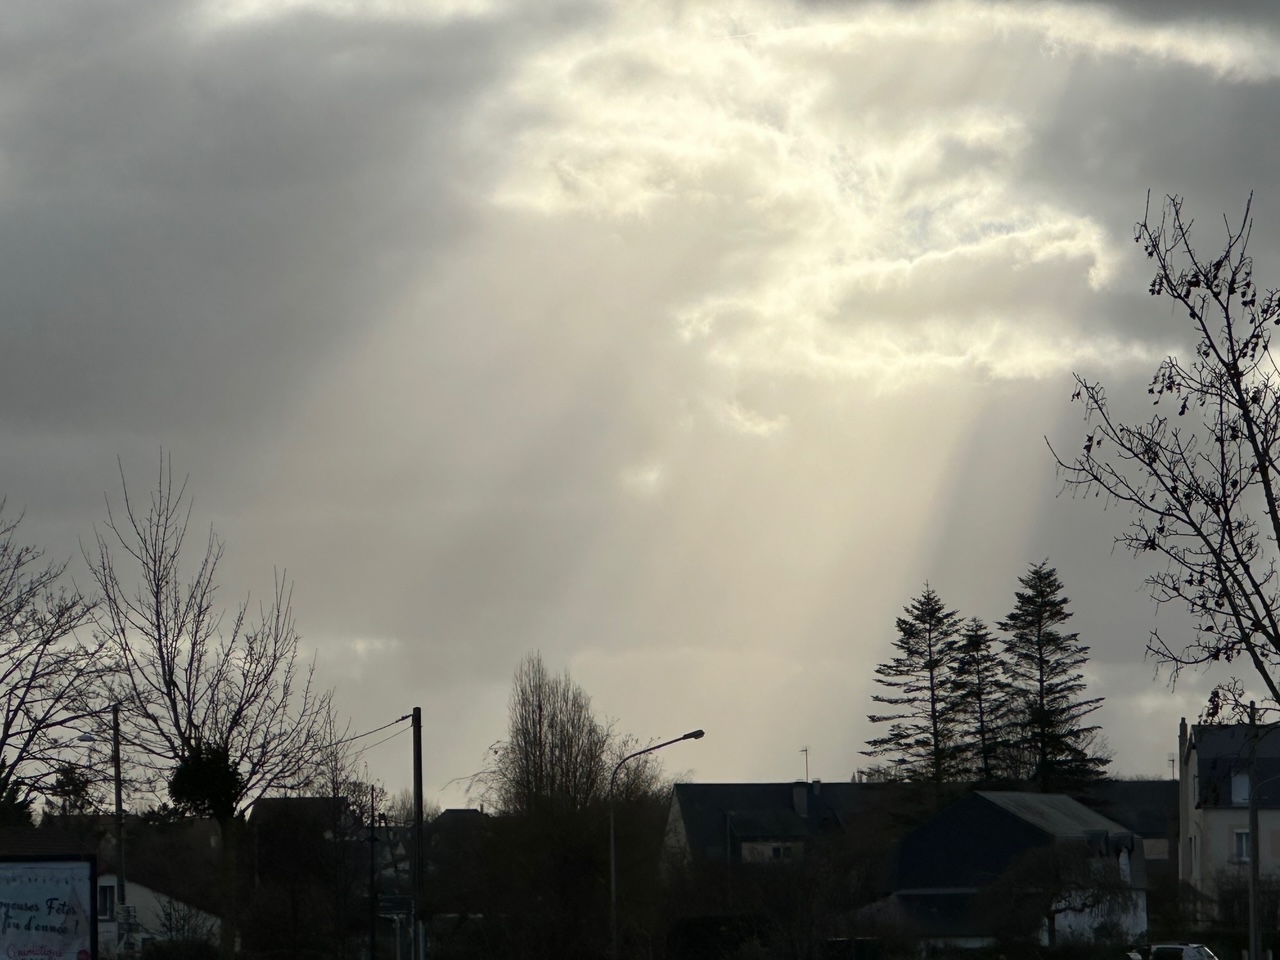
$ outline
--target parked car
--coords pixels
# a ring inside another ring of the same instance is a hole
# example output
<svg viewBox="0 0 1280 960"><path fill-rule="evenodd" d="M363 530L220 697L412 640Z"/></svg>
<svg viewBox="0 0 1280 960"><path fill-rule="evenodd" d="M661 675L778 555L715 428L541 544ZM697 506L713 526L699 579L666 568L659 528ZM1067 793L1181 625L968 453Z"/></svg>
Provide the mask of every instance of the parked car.
<svg viewBox="0 0 1280 960"><path fill-rule="evenodd" d="M1155 943L1146 948L1144 960L1219 960L1212 950L1203 944L1193 943Z"/></svg>

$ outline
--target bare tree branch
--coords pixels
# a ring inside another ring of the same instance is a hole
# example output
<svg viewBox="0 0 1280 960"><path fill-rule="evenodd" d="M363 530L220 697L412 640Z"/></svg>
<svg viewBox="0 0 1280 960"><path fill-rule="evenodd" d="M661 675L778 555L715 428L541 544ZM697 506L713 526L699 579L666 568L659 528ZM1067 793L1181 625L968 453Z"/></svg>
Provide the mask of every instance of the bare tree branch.
<svg viewBox="0 0 1280 960"><path fill-rule="evenodd" d="M1131 524L1116 540L1135 554L1156 554L1164 568L1147 577L1156 604L1176 603L1192 614L1195 634L1184 642L1171 642L1153 630L1147 650L1177 678L1182 670L1244 659L1274 705L1280 702L1280 629L1276 547L1280 539L1277 462L1280 433L1280 372L1270 351L1271 328L1280 322L1280 302L1275 291L1259 294L1248 249L1251 197L1238 226L1227 225L1221 252L1210 260L1195 253L1181 197L1169 196L1157 222L1149 210L1135 229L1135 238L1155 267L1150 294L1170 298L1190 321L1198 339L1190 361L1171 356L1160 363L1147 390L1158 410L1146 422L1127 423L1112 413L1103 385L1077 375L1074 399L1083 402L1088 429L1080 452L1070 457L1049 446L1069 490L1123 504L1132 511ZM1231 679L1217 686L1209 708L1211 715L1240 708L1243 686Z"/></svg>
<svg viewBox="0 0 1280 960"><path fill-rule="evenodd" d="M103 599L96 624L112 650L118 669L115 692L122 705L127 738L134 760L150 767L153 790L203 747L225 754L243 782L235 801L235 814L241 814L266 793L298 791L310 786L331 751L332 692L314 686L314 663L301 661L289 582L278 572L270 598L250 620L247 599L227 615L217 604L217 569L224 547L211 528L190 572L182 566L192 506L184 482L175 485L171 464L162 454L157 484L147 504L132 498L122 468L123 513L109 509L104 529L95 530L95 554L87 557ZM121 556L130 560L128 574L116 563Z"/></svg>
<svg viewBox="0 0 1280 960"><path fill-rule="evenodd" d="M94 605L73 585L64 584L65 564L45 562L42 551L19 541L17 533L22 517L5 517L5 502L0 499L0 799L25 811L36 793L51 793L59 771L74 760L67 752L69 725L89 712L100 694L100 684L107 667L102 658L102 641L84 641L82 628L90 624Z"/></svg>

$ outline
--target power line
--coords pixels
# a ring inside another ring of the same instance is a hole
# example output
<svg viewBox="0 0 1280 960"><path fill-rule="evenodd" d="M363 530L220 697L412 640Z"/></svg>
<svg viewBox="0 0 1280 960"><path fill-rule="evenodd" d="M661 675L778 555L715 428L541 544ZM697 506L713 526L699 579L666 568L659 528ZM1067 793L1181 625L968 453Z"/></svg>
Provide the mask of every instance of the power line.
<svg viewBox="0 0 1280 960"><path fill-rule="evenodd" d="M363 756L363 754L384 743L401 736L409 730L403 729L393 734L363 748L353 755L357 758Z"/></svg>
<svg viewBox="0 0 1280 960"><path fill-rule="evenodd" d="M330 746L339 746L371 735L379 732L411 718L412 714L407 714L379 727L357 734L335 742Z"/></svg>

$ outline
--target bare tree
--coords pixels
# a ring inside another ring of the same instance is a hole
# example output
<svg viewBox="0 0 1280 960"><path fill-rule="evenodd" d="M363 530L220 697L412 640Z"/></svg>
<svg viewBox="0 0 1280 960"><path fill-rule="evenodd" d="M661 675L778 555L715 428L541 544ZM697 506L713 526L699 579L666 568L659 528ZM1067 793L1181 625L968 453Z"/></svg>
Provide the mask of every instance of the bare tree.
<svg viewBox="0 0 1280 960"><path fill-rule="evenodd" d="M162 453L157 484L146 505L131 497L122 467L123 514L109 508L105 529L95 531L96 552L87 558L102 596L96 624L113 652L118 671L117 692L132 759L149 767L155 784L167 782L171 800L184 811L212 817L222 826L226 880L222 947L225 954L234 944L234 871L236 823L257 799L271 792L298 791L310 786L322 769L330 748L332 693L313 685L314 663L300 662L298 635L291 606L291 587L277 575L268 603L252 619L247 598L228 615L217 604L217 569L224 547L211 528L189 571L185 564L191 505L185 482L175 485L171 464Z"/></svg>
<svg viewBox="0 0 1280 960"><path fill-rule="evenodd" d="M187 945L198 943L211 944L217 940L217 923L211 916L196 908L169 897L160 900L160 916L159 931L161 940Z"/></svg>
<svg viewBox="0 0 1280 960"><path fill-rule="evenodd" d="M633 738L616 735L612 723L596 717L589 695L565 673L552 675L537 652L523 658L514 676L508 711L508 737L492 747L492 763L474 779L484 797L505 813L580 811L605 798L614 764L640 747ZM614 787L616 797L631 797L655 788L660 778L657 763L646 754L623 766Z"/></svg>
<svg viewBox="0 0 1280 960"><path fill-rule="evenodd" d="M552 675L547 669L539 653L524 657L514 676L508 711L508 738L494 747L494 762L485 779L486 790L498 808L509 813L529 813L548 805L569 810L582 810L604 791L610 771L607 767L609 731L594 715L589 695L566 674Z"/></svg>
<svg viewBox="0 0 1280 960"><path fill-rule="evenodd" d="M93 606L76 587L64 583L65 564L45 562L41 550L21 542L16 534L22 517L5 517L4 501L0 499L0 822L29 822L32 801L37 794L50 794L69 762L65 745L71 724L93 710L104 668L101 641L85 643L79 632L91 621Z"/></svg>
<svg viewBox="0 0 1280 960"><path fill-rule="evenodd" d="M1156 554L1164 566L1146 579L1157 604L1173 602L1191 612L1195 630L1189 641L1170 642L1156 630L1151 634L1147 650L1177 678L1180 670L1243 658L1274 704L1280 701L1280 587L1276 567L1276 544L1280 536L1280 372L1270 351L1271 329L1280 319L1280 300L1274 290L1260 295L1247 249L1251 231L1250 200L1238 227L1227 223L1221 252L1209 258L1197 254L1190 240L1192 224L1179 197L1169 196L1157 221L1148 209L1134 236L1156 268L1149 293L1169 298L1189 320L1197 342L1189 360L1171 356L1160 363L1147 389L1158 410L1143 422L1127 423L1112 411L1102 384L1077 375L1075 398L1084 404L1088 429L1080 452L1071 457L1052 451L1070 489L1102 496L1131 508L1132 521L1116 540L1136 554ZM1218 686L1209 713L1242 707L1244 686L1234 678Z"/></svg>
<svg viewBox="0 0 1280 960"><path fill-rule="evenodd" d="M1127 918L1136 903L1134 890L1117 850L1099 851L1083 840L1068 839L1030 848L1012 860L1005 870L974 899L973 912L986 926L1014 939L1033 938L1042 932L1051 948L1059 944L1059 919L1077 921L1071 925L1080 928L1079 919L1088 920L1091 940L1100 932L1125 931Z"/></svg>
<svg viewBox="0 0 1280 960"><path fill-rule="evenodd" d="M394 794L387 794L383 806L387 822L393 825L407 827L414 825L414 795L411 788L405 787ZM428 824L442 813L440 805L433 800L425 799L423 807L423 821Z"/></svg>

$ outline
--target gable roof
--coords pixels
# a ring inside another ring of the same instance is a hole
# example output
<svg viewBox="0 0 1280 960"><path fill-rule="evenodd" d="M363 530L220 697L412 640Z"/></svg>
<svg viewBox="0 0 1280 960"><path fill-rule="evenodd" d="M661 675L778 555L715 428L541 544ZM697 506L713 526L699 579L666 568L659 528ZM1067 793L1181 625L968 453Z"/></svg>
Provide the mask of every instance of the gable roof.
<svg viewBox="0 0 1280 960"><path fill-rule="evenodd" d="M893 783L813 782L798 781L765 783L681 783L673 787L672 816L678 809L688 854L698 860L725 860L726 847L746 841L779 840L798 840L836 833L899 835L924 816L923 803L931 804L935 792L932 784ZM919 808L919 816L911 816Z"/></svg>
<svg viewBox="0 0 1280 960"><path fill-rule="evenodd" d="M1193 743L1201 758L1209 758L1246 760L1249 755L1249 724L1196 724L1191 727ZM1257 754L1258 758L1280 759L1280 736L1275 725L1259 724L1258 729Z"/></svg>
<svg viewBox="0 0 1280 960"><path fill-rule="evenodd" d="M1199 777L1199 795L1196 799L1197 807L1234 807L1232 776L1248 771L1251 750L1249 724L1197 724L1192 726L1188 749L1196 752L1195 774ZM1256 749L1256 778L1259 783L1257 794L1259 806L1268 809L1280 808L1280 735L1274 725L1259 725Z"/></svg>
<svg viewBox="0 0 1280 960"><path fill-rule="evenodd" d="M1085 839L1089 834L1103 833L1109 835L1128 834L1134 832L1129 828L1108 818L1066 795L1010 792L976 791L976 795L997 806L1056 839Z"/></svg>
<svg viewBox="0 0 1280 960"><path fill-rule="evenodd" d="M1090 786L1082 802L1144 838L1176 838L1179 821L1179 783L1175 780L1104 780Z"/></svg>
<svg viewBox="0 0 1280 960"><path fill-rule="evenodd" d="M1126 850L1130 859L1130 884L1138 890L1146 887L1145 855L1133 832L1065 795L990 791L976 791L954 803L902 839L897 852L895 891L935 894L943 891L976 890L989 884L1019 858L1037 849L1076 848L1090 855L1120 856Z"/></svg>

